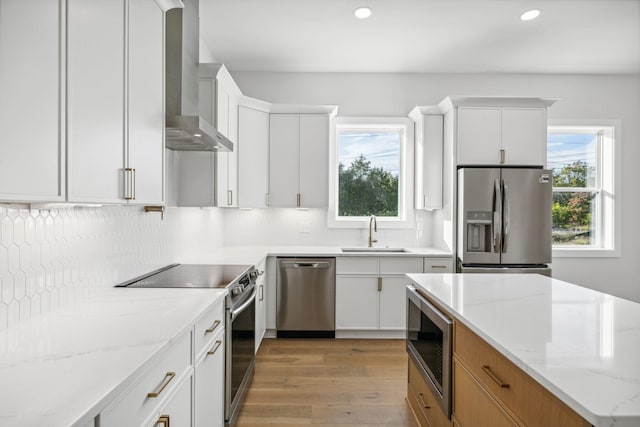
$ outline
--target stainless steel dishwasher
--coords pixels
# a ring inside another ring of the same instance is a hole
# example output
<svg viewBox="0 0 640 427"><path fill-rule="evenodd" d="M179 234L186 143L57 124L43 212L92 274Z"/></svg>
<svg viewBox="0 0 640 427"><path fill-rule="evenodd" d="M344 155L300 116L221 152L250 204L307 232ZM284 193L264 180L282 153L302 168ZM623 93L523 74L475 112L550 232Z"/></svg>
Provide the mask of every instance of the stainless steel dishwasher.
<svg viewBox="0 0 640 427"><path fill-rule="evenodd" d="M278 258L276 310L276 328L278 337L335 337L335 258Z"/></svg>

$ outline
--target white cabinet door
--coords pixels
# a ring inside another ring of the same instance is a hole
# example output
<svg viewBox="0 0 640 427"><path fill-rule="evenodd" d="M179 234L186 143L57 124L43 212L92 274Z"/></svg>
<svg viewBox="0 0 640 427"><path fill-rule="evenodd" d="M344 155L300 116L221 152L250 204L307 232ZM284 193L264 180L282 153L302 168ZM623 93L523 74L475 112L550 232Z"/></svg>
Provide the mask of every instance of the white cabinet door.
<svg viewBox="0 0 640 427"><path fill-rule="evenodd" d="M190 376L182 383L176 391L159 412L159 414L146 424L151 427L180 426L192 426L191 396L192 383L192 377Z"/></svg>
<svg viewBox="0 0 640 427"><path fill-rule="evenodd" d="M299 172L299 151L300 119L298 114L271 114L270 118L269 155L269 206L276 207L295 207L297 203Z"/></svg>
<svg viewBox="0 0 640 427"><path fill-rule="evenodd" d="M415 203L416 209L423 209L430 210L442 208L443 138L443 115L422 115L422 119L416 123L415 169Z"/></svg>
<svg viewBox="0 0 640 427"><path fill-rule="evenodd" d="M222 427L224 424L224 378L225 374L224 365L225 343L223 330L212 342L205 355L195 368L194 383L194 426L199 427L209 426L210 427ZM173 425L183 425L177 423Z"/></svg>
<svg viewBox="0 0 640 427"><path fill-rule="evenodd" d="M233 152L222 152L216 154L216 181L217 195L216 206L221 207L234 207L234 197L232 185L232 176L234 172L233 163L237 158L236 153L238 149L238 145L235 139L231 139L229 129L230 109L230 95L221 84L218 83L216 91L216 126L218 131L234 142Z"/></svg>
<svg viewBox="0 0 640 427"><path fill-rule="evenodd" d="M379 322L378 318L379 306L378 277L336 276L336 330L374 330L378 329Z"/></svg>
<svg viewBox="0 0 640 427"><path fill-rule="evenodd" d="M123 199L123 188L125 104L124 0L68 0L67 19L67 141L68 153L67 157L68 199L75 202L104 202L121 203Z"/></svg>
<svg viewBox="0 0 640 427"><path fill-rule="evenodd" d="M500 163L501 132L501 108L473 108L459 107L457 113L457 163L460 165L483 165L487 164L492 165Z"/></svg>
<svg viewBox="0 0 640 427"><path fill-rule="evenodd" d="M129 16L128 113L128 135L127 142L128 152L127 167L135 169L135 198L131 203L144 204L162 204L164 200L163 177L164 172L163 161L164 148L163 73L163 13L154 0L128 0Z"/></svg>
<svg viewBox="0 0 640 427"><path fill-rule="evenodd" d="M379 326L381 330L404 330L406 327L406 286L411 282L405 277L382 277L382 287L380 293L380 315Z"/></svg>
<svg viewBox="0 0 640 427"><path fill-rule="evenodd" d="M511 109L505 108L502 112L502 147L505 151L505 164L514 165L533 165L542 166L546 165L546 133L547 126L546 113L546 109L541 108L523 109Z"/></svg>
<svg viewBox="0 0 640 427"><path fill-rule="evenodd" d="M238 139L239 151L238 168L240 172L238 179L238 206L244 208L263 207L267 205L268 182L269 178L268 172L269 152L269 113L244 106L239 106L239 113Z"/></svg>
<svg viewBox="0 0 640 427"><path fill-rule="evenodd" d="M300 118L299 179L300 206L307 208L328 207L328 192L329 140L329 115L309 114L302 114Z"/></svg>
<svg viewBox="0 0 640 427"><path fill-rule="evenodd" d="M60 17L64 15L64 2L56 0L1 0L0 6L0 126L2 133L0 148L0 200L7 201L31 200L36 201L63 201L65 193L65 162L63 86L64 78L64 59L63 55L64 31Z"/></svg>

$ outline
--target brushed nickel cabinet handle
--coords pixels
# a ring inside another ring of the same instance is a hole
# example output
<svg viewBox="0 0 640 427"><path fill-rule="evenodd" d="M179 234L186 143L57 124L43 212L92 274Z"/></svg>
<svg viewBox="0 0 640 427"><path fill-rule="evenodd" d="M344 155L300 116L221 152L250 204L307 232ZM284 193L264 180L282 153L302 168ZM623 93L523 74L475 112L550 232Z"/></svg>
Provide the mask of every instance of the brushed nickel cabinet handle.
<svg viewBox="0 0 640 427"><path fill-rule="evenodd" d="M264 287L263 285L259 285L259 301L263 301L264 297Z"/></svg>
<svg viewBox="0 0 640 427"><path fill-rule="evenodd" d="M205 333L212 333L221 323L221 321L219 320L215 320L211 327L205 330Z"/></svg>
<svg viewBox="0 0 640 427"><path fill-rule="evenodd" d="M227 190L227 203L228 205L232 205L233 203L233 191L231 190Z"/></svg>
<svg viewBox="0 0 640 427"><path fill-rule="evenodd" d="M500 151L500 164L504 164L505 162L505 151L506 150L502 149Z"/></svg>
<svg viewBox="0 0 640 427"><path fill-rule="evenodd" d="M508 383L503 382L491 369L489 365L482 365L483 370L499 387L504 388L508 388L510 387Z"/></svg>
<svg viewBox="0 0 640 427"><path fill-rule="evenodd" d="M301 194L299 193L297 193L297 207L301 207Z"/></svg>
<svg viewBox="0 0 640 427"><path fill-rule="evenodd" d="M382 290L382 277L378 277L377 280L377 288L378 292L381 292Z"/></svg>
<svg viewBox="0 0 640 427"><path fill-rule="evenodd" d="M444 269L448 268L447 267L446 265L432 265L431 268Z"/></svg>
<svg viewBox="0 0 640 427"><path fill-rule="evenodd" d="M135 200L136 198L136 169L134 168L132 168L132 184L131 188L132 200Z"/></svg>
<svg viewBox="0 0 640 427"><path fill-rule="evenodd" d="M174 372L167 372L163 381L160 385L157 391L152 392L148 393L148 397L150 398L154 398L158 397L167 386L173 379L176 375L176 373Z"/></svg>
<svg viewBox="0 0 640 427"><path fill-rule="evenodd" d="M168 415L161 415L158 419L155 424L156 426L161 425L164 427L170 427L170 416Z"/></svg>
<svg viewBox="0 0 640 427"><path fill-rule="evenodd" d="M423 393L418 393L418 396L420 400L421 405L426 409L430 409L430 406L425 402Z"/></svg>
<svg viewBox="0 0 640 427"><path fill-rule="evenodd" d="M127 200L132 200L133 198L132 183L132 168L124 168L124 199Z"/></svg>
<svg viewBox="0 0 640 427"><path fill-rule="evenodd" d="M213 355L218 349L222 343L222 341L221 340L217 340L213 348L207 352L207 355Z"/></svg>

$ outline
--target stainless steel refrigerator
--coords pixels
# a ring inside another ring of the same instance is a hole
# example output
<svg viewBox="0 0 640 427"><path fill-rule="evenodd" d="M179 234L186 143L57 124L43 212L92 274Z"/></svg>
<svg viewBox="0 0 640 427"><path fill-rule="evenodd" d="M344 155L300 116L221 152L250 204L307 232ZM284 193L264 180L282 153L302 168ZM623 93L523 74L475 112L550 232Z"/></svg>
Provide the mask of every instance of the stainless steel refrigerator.
<svg viewBox="0 0 640 427"><path fill-rule="evenodd" d="M552 172L546 169L530 168L469 167L458 169L457 242L458 272L519 273L538 273L550 276L551 271L547 264L551 262L552 243L551 239L552 225L551 209L552 203Z"/></svg>

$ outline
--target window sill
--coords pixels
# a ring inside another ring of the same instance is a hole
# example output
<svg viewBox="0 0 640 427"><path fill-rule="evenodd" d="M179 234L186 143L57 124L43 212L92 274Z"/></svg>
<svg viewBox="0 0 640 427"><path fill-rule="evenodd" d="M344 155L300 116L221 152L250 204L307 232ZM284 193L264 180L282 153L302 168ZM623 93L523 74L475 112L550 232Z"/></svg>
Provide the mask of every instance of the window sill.
<svg viewBox="0 0 640 427"><path fill-rule="evenodd" d="M618 249L592 248L594 247L583 248L557 247L553 247L552 252L552 257L554 258L616 258L621 256L620 250Z"/></svg>

